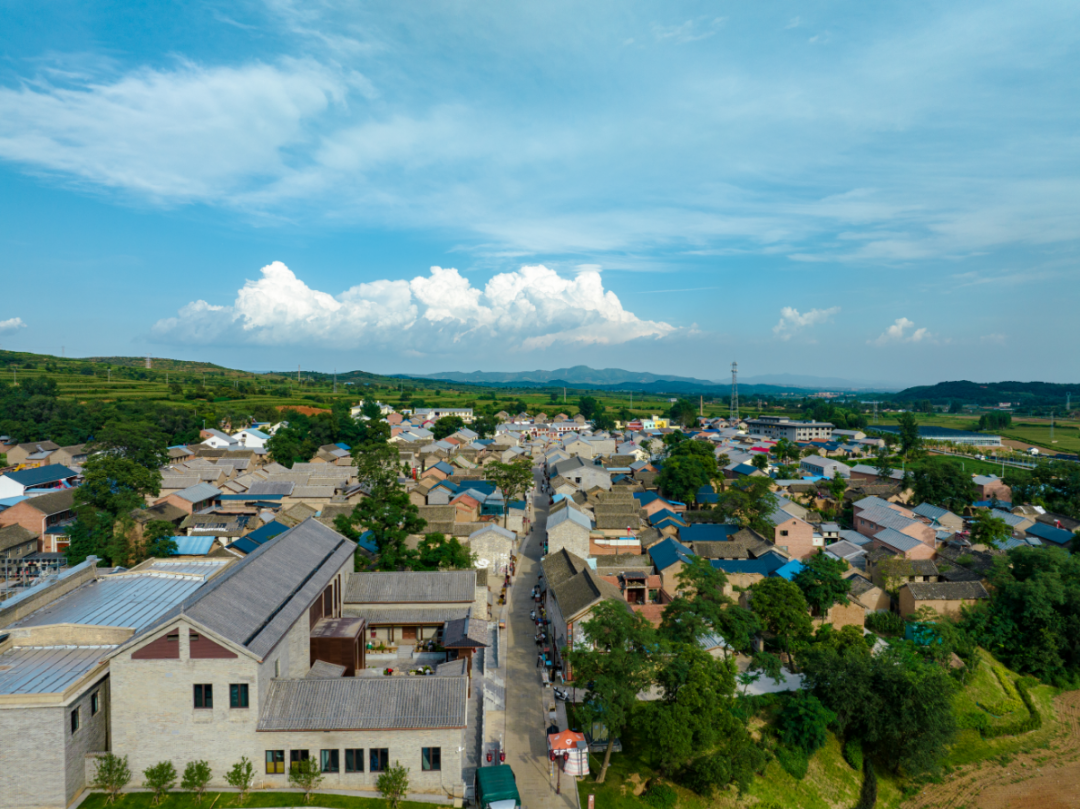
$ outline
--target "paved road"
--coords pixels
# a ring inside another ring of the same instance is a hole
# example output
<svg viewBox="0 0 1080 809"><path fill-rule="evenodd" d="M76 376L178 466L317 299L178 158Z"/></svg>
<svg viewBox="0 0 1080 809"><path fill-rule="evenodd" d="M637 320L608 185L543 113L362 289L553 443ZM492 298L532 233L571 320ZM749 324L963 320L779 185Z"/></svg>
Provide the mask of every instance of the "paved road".
<svg viewBox="0 0 1080 809"><path fill-rule="evenodd" d="M547 747L545 706L553 708L554 698L551 689L542 688L539 670L536 666L535 630L529 614L532 609L531 590L540 572L540 564L547 513L546 496L534 492L534 519L532 529L522 546L515 583L512 587L507 620L508 637L506 667L506 719L505 742L508 762L513 768L525 809L545 809L549 807L578 808L577 790L573 778L563 775L562 780L562 794L557 795L551 778Z"/></svg>

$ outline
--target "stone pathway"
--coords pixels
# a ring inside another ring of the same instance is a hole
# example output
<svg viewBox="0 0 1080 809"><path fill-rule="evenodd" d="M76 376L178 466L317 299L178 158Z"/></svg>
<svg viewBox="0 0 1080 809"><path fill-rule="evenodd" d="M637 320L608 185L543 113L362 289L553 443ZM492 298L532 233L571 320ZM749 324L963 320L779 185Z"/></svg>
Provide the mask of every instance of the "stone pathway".
<svg viewBox="0 0 1080 809"><path fill-rule="evenodd" d="M542 550L547 514L546 496L534 492L534 523L519 555L518 570L505 613L507 624L507 639L505 664L506 702L504 742L507 754L506 763L512 766L525 809L547 809L551 807L578 809L579 804L575 779L563 774L561 794L556 794L548 757L546 728L550 724L545 715L546 702L553 709L554 698L551 688L542 688L539 670L536 666L535 628L528 615L533 608L531 591L541 570L539 560Z"/></svg>

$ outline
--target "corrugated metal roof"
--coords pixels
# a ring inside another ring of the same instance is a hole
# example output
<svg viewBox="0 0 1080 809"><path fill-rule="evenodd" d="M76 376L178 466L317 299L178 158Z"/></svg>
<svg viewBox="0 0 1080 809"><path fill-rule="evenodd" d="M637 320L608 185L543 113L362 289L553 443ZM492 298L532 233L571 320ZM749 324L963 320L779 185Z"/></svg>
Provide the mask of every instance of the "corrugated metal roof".
<svg viewBox="0 0 1080 809"><path fill-rule="evenodd" d="M19 627L41 626L61 623L132 628L138 631L156 622L168 611L203 585L203 578L155 572L140 572L102 577L79 587L14 624Z"/></svg>
<svg viewBox="0 0 1080 809"><path fill-rule="evenodd" d="M409 729L457 728L466 726L467 677L426 676L422 677L389 677L286 680L272 681L258 725L258 731L386 730Z"/></svg>
<svg viewBox="0 0 1080 809"><path fill-rule="evenodd" d="M874 539L881 541L897 551L906 552L918 547L923 544L919 540L902 533L892 528L885 528L874 535Z"/></svg>
<svg viewBox="0 0 1080 809"><path fill-rule="evenodd" d="M350 576L346 589L345 602L369 604L463 602L472 602L475 598L475 571L471 570L454 571L355 573Z"/></svg>
<svg viewBox="0 0 1080 809"><path fill-rule="evenodd" d="M217 496L223 493L218 488L208 483L201 483L189 487L175 493L175 495L180 497L193 503L197 503Z"/></svg>
<svg viewBox="0 0 1080 809"><path fill-rule="evenodd" d="M96 666L116 646L44 646L14 648L0 656L0 695L57 693L63 691Z"/></svg>
<svg viewBox="0 0 1080 809"><path fill-rule="evenodd" d="M20 471L6 473L5 477L25 487L39 486L46 483L51 483L77 476L76 472L62 465L54 464Z"/></svg>
<svg viewBox="0 0 1080 809"><path fill-rule="evenodd" d="M320 660L316 660L312 665L310 671L305 675L305 679L331 679L343 677L346 671L346 666L334 664Z"/></svg>
<svg viewBox="0 0 1080 809"><path fill-rule="evenodd" d="M290 495L293 491L295 483L288 481L258 481L251 484L247 491L249 495L261 494L262 495L274 495L285 496Z"/></svg>
<svg viewBox="0 0 1080 809"><path fill-rule="evenodd" d="M216 539L214 536L174 536L173 539L176 543L177 549L174 555L182 555L203 556L209 553L214 546Z"/></svg>
<svg viewBox="0 0 1080 809"><path fill-rule="evenodd" d="M205 560L175 561L162 560L153 562L145 569L165 573L175 573L201 575L205 578L209 578L229 564L229 559L209 559Z"/></svg>
<svg viewBox="0 0 1080 809"><path fill-rule="evenodd" d="M911 519L891 508L871 507L862 511L858 517L885 528L890 528L900 531L914 524L924 525L918 521Z"/></svg>

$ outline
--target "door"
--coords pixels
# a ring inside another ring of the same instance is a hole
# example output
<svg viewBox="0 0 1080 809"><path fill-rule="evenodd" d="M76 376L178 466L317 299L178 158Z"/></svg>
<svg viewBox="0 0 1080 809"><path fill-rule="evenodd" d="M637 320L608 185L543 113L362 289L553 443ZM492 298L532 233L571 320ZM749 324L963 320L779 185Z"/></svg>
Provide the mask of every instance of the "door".
<svg viewBox="0 0 1080 809"><path fill-rule="evenodd" d="M417 638L417 628L414 626L406 626L401 628L402 640L405 641L415 642Z"/></svg>

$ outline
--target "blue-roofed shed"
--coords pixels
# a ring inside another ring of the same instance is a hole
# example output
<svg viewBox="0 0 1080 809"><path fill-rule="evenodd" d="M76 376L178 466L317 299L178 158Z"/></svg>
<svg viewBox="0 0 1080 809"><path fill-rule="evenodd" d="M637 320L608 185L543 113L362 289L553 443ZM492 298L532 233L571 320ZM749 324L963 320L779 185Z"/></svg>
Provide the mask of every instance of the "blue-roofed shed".
<svg viewBox="0 0 1080 809"><path fill-rule="evenodd" d="M274 520L266 524L247 535L243 538L253 541L257 544L262 544L268 541L274 537L288 530L288 526Z"/></svg>
<svg viewBox="0 0 1080 809"><path fill-rule="evenodd" d="M773 572L773 575L792 581L796 575L804 569L804 565L798 560L791 560Z"/></svg>
<svg viewBox="0 0 1080 809"><path fill-rule="evenodd" d="M654 526L659 526L663 524L673 524L681 528L686 527L687 523L675 513L667 509L662 509L649 517L650 524Z"/></svg>
<svg viewBox="0 0 1080 809"><path fill-rule="evenodd" d="M449 464L443 461L436 463L433 468L449 476L455 474L454 468Z"/></svg>
<svg viewBox="0 0 1080 809"><path fill-rule="evenodd" d="M697 504L716 504L718 501L718 495L713 486L711 485L706 485L699 488L696 494L695 499Z"/></svg>
<svg viewBox="0 0 1080 809"><path fill-rule="evenodd" d="M350 451L351 447L347 444L340 442L336 442L335 446L346 451Z"/></svg>
<svg viewBox="0 0 1080 809"><path fill-rule="evenodd" d="M642 507L646 506L660 498L658 494L654 492L635 492L634 496L639 502Z"/></svg>
<svg viewBox="0 0 1080 809"><path fill-rule="evenodd" d="M688 547L669 537L648 549L650 557L657 569L661 571L678 562L686 562L696 555Z"/></svg>
<svg viewBox="0 0 1080 809"><path fill-rule="evenodd" d="M358 547L372 555L377 555L378 551L378 547L373 534L369 529L361 534L357 541Z"/></svg>

